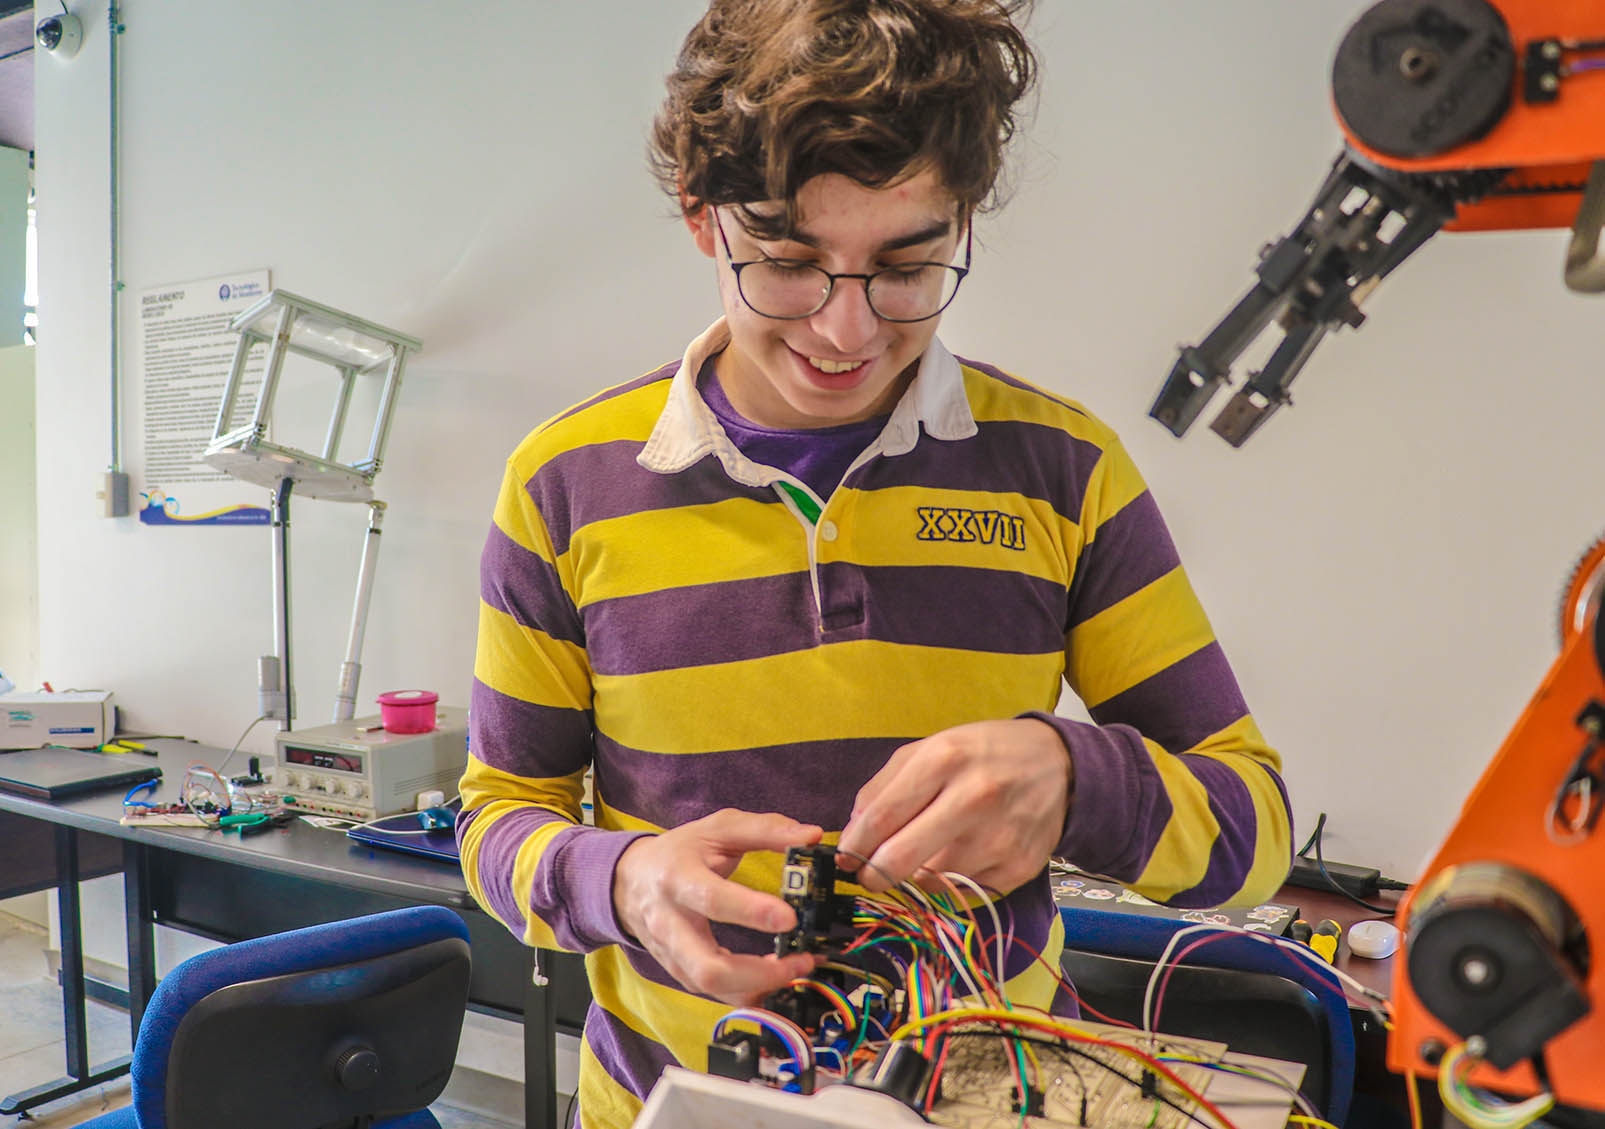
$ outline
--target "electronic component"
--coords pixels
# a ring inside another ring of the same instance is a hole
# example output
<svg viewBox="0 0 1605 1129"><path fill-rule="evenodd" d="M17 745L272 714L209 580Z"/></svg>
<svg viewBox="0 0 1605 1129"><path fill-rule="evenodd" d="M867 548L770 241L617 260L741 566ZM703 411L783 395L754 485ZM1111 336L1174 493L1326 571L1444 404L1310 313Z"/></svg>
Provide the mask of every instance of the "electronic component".
<svg viewBox="0 0 1605 1129"><path fill-rule="evenodd" d="M797 913L797 927L775 935L776 954L782 956L796 952L826 952L849 936L856 900L855 896L836 893L837 871L834 846L819 845L789 848L781 875L780 895Z"/></svg>
<svg viewBox="0 0 1605 1129"><path fill-rule="evenodd" d="M295 796L299 809L365 821L415 809L418 793L437 788L453 795L467 762L467 710L460 708L439 707L439 726L429 733L397 734L383 729L377 716L275 734L275 749L279 760L277 787Z"/></svg>
<svg viewBox="0 0 1605 1129"><path fill-rule="evenodd" d="M931 1062L910 1043L891 1042L885 1045L875 1060L852 1077L847 1084L859 1088L888 1094L917 1111L925 1104L927 1082L930 1076ZM1040 1092L1033 1114L1041 1117L1042 1108Z"/></svg>
<svg viewBox="0 0 1605 1129"><path fill-rule="evenodd" d="M1329 861L1325 862L1325 873L1330 876L1331 881L1324 875L1317 860L1296 855L1286 882L1290 885L1319 890L1330 890L1335 885L1355 897L1365 899L1378 896L1380 888L1381 873L1377 868L1348 865Z"/></svg>
<svg viewBox="0 0 1605 1129"><path fill-rule="evenodd" d="M1379 920L1366 920L1355 923L1349 930L1349 944L1353 956L1371 959L1382 959L1392 955L1397 949L1399 941L1399 929L1391 923Z"/></svg>
<svg viewBox="0 0 1605 1129"><path fill-rule="evenodd" d="M748 1031L732 1030L723 1033L710 1043L708 1053L708 1070L710 1074L740 1081L752 1080L759 1076L761 1053L761 1041L758 1035Z"/></svg>

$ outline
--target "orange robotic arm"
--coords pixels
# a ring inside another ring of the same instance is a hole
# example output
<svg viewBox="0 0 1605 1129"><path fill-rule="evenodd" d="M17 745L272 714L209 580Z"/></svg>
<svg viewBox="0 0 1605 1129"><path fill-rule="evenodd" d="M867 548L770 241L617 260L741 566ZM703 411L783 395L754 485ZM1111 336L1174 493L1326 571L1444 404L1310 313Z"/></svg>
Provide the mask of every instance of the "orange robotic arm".
<svg viewBox="0 0 1605 1129"><path fill-rule="evenodd" d="M1210 426L1239 446L1288 398L1289 385L1327 331L1363 322L1359 307L1378 282L1438 231L1572 226L1564 278L1574 290L1605 291L1600 239L1605 220L1605 2L1591 0L1381 0L1352 24L1333 59L1332 100L1347 143L1293 232L1262 250L1255 285L1199 345L1184 347L1150 412L1180 437L1226 383L1237 355L1275 321L1284 336L1262 370L1250 374ZM1466 802L1455 824L1400 911L1407 947L1395 966L1389 1067L1471 1084L1512 1095L1548 1094L1563 1107L1605 1111L1605 827L1605 629L1600 610L1605 581L1604 542L1580 566L1564 611L1561 654Z"/></svg>
<svg viewBox="0 0 1605 1129"><path fill-rule="evenodd" d="M1347 142L1304 217L1290 234L1262 250L1255 285L1198 345L1184 347L1149 413L1181 437L1229 379L1236 357L1275 321L1284 335L1262 370L1250 373L1210 426L1237 447L1289 400L1289 386L1327 331L1364 322L1359 306L1382 279L1438 231L1572 226L1565 276L1575 290L1605 291L1605 260L1600 257L1600 233L1605 221L1605 6L1594 0L1445 0L1381 0L1352 25L1334 56L1332 101Z"/></svg>

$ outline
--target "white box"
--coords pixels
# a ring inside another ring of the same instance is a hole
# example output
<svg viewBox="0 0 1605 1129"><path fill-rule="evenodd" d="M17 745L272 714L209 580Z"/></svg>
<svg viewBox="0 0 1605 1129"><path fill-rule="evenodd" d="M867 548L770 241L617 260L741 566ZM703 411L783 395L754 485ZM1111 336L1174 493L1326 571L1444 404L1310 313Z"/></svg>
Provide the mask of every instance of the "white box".
<svg viewBox="0 0 1605 1129"><path fill-rule="evenodd" d="M112 691L67 691L57 693L48 692L10 693L0 697L0 749L34 748L50 745L95 749L115 734L115 708Z"/></svg>

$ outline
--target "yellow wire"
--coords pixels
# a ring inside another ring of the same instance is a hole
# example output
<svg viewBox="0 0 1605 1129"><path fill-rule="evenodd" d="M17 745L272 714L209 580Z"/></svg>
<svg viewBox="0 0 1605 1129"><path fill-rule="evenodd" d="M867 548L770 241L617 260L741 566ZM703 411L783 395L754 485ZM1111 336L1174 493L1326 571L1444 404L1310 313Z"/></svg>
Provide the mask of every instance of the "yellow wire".
<svg viewBox="0 0 1605 1129"><path fill-rule="evenodd" d="M1417 1075L1413 1069L1407 1069L1405 1075L1407 1086L1407 1093L1411 1122L1411 1129L1423 1129L1422 1114L1418 1089Z"/></svg>

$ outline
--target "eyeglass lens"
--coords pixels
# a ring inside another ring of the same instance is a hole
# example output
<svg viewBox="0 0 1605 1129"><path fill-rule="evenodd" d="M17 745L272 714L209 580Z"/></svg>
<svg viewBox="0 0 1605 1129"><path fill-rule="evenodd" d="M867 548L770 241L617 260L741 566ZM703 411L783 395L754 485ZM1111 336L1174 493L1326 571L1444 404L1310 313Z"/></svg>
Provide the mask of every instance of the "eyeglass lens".
<svg viewBox="0 0 1605 1129"><path fill-rule="evenodd" d="M792 318L807 316L822 308L832 289L829 273L813 265L758 261L744 264L738 280L743 299L758 312L771 317ZM951 301L963 273L954 267L935 264L917 264L906 268L890 267L871 276L866 285L868 304L877 315L888 320L921 320L935 315Z"/></svg>

